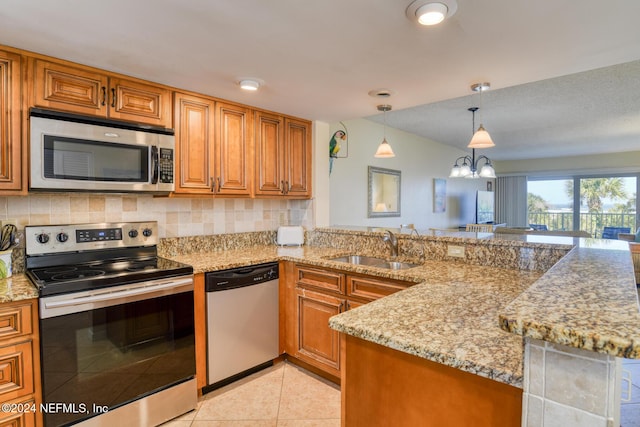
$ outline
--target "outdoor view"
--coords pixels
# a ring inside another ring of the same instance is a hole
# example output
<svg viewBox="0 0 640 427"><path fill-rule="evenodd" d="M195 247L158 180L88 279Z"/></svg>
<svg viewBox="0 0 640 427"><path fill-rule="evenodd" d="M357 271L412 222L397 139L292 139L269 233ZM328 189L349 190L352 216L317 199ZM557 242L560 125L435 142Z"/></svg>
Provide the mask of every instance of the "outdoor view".
<svg viewBox="0 0 640 427"><path fill-rule="evenodd" d="M594 237L616 238L618 232L635 233L636 203L636 176L630 177L613 177L579 178L544 180L528 180L528 219L530 227L542 230L580 230L587 231ZM579 206L574 206L574 194L577 190L579 194Z"/></svg>

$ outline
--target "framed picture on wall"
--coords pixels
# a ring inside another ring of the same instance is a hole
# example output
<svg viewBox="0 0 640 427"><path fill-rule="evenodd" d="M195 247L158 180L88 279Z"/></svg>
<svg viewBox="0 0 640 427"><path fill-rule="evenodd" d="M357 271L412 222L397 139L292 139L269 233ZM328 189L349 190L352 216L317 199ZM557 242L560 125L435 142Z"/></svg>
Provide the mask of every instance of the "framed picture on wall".
<svg viewBox="0 0 640 427"><path fill-rule="evenodd" d="M433 204L433 213L444 213L446 210L446 179L440 178L434 178L434 189L433 193L434 197Z"/></svg>

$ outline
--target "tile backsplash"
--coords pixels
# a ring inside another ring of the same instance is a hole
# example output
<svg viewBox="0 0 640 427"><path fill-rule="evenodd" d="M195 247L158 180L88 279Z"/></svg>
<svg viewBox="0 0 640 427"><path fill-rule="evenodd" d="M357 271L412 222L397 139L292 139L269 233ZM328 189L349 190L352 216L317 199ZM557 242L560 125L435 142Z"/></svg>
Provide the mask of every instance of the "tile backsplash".
<svg viewBox="0 0 640 427"><path fill-rule="evenodd" d="M281 225L301 225L308 229L313 228L314 222L313 217L312 200L184 198L156 197L149 195L115 195L72 193L32 194L25 197L0 197L0 220L15 219L20 230L27 225L37 225L156 220L159 224L159 237L179 237L274 230Z"/></svg>

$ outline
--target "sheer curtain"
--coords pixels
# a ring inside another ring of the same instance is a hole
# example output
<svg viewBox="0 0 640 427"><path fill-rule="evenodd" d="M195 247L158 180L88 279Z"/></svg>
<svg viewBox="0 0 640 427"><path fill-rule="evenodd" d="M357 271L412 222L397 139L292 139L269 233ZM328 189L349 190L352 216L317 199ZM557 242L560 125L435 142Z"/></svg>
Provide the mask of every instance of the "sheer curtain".
<svg viewBox="0 0 640 427"><path fill-rule="evenodd" d="M527 214L527 176L506 176L496 178L496 223L505 223L510 227L524 227L528 225Z"/></svg>

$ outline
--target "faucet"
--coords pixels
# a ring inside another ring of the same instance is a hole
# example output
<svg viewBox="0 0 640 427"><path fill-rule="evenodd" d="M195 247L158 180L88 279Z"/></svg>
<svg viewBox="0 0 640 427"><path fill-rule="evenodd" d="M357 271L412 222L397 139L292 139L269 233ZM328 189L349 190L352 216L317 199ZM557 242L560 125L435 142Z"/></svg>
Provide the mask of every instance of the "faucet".
<svg viewBox="0 0 640 427"><path fill-rule="evenodd" d="M382 239L389 247L391 256L395 258L398 254L398 241L396 237L391 231L387 230L385 230L385 234L382 238Z"/></svg>

